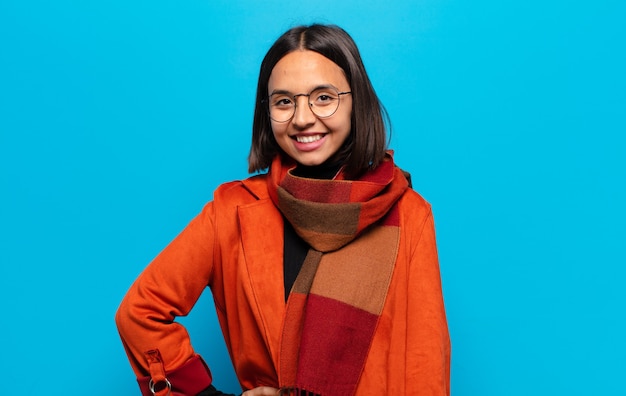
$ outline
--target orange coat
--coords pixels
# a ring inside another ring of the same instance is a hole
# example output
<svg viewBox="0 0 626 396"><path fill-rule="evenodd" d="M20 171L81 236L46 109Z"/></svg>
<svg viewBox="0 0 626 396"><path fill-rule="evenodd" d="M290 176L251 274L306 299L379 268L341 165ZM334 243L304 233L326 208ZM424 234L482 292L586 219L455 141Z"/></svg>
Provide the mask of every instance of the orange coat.
<svg viewBox="0 0 626 396"><path fill-rule="evenodd" d="M265 386L278 387L279 348L285 307L283 277L283 218L268 196L265 175L260 175L241 181L224 184L216 190L213 201L161 252L132 285L117 312L116 321L132 366L138 377L148 375L148 366L143 353L158 348L166 371L175 371L195 355L185 329L174 321L175 317L188 314L207 285L211 288L223 334L239 380L244 389ZM449 395L450 344L443 302L432 213L429 204L410 188L399 201L401 233L397 261L387 297L357 389L356 395Z"/></svg>

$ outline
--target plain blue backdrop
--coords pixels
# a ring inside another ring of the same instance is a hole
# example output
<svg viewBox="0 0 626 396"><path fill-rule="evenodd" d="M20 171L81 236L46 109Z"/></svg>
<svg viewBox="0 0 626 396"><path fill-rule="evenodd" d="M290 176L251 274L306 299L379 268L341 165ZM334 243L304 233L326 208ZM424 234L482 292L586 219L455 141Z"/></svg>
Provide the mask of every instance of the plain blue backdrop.
<svg viewBox="0 0 626 396"><path fill-rule="evenodd" d="M258 68L265 51L283 31L297 24L319 22L339 24L355 37L376 90L390 113L394 127L391 144L399 164L413 175L414 186L434 206L443 284L453 348L452 391L454 396L497 396L626 394L625 239L626 197L626 4L622 1L462 1L458 0L297 2L293 1L45 1L1 0L0 13L0 296L2 301L0 363L2 393L16 395L131 395L139 393L114 325L114 313L127 288L150 260L199 212L219 183L245 177ZM207 291L185 322L197 349L210 364L218 386L234 393L238 389Z"/></svg>

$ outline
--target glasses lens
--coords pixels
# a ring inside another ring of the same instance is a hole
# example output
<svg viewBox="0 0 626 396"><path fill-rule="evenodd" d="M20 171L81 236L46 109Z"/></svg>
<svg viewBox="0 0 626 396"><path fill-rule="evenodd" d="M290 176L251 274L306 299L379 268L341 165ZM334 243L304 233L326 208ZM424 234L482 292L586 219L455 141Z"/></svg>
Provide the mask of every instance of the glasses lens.
<svg viewBox="0 0 626 396"><path fill-rule="evenodd" d="M309 103L314 114L321 118L330 117L335 113L339 105L339 94L334 88L320 88L311 92L309 96Z"/></svg>
<svg viewBox="0 0 626 396"><path fill-rule="evenodd" d="M269 98L269 113L271 119L277 122L285 122L291 119L294 114L295 109L295 105L294 98L286 94L272 94Z"/></svg>

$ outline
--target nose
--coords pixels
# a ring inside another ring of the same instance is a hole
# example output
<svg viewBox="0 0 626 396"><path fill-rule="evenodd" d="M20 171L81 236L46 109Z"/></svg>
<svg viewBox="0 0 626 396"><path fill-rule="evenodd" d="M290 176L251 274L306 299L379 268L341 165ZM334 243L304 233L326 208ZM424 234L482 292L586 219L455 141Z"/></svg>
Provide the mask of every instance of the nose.
<svg viewBox="0 0 626 396"><path fill-rule="evenodd" d="M294 110L295 112L292 121L293 124L296 128L303 129L315 123L317 118L310 108L308 96L300 96L295 99L297 101L297 105Z"/></svg>

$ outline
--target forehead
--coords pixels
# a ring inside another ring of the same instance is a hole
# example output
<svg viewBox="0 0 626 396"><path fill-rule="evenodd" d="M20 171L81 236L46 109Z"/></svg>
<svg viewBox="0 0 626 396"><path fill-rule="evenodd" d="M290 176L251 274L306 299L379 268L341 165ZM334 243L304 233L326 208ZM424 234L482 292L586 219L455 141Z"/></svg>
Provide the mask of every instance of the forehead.
<svg viewBox="0 0 626 396"><path fill-rule="evenodd" d="M349 85L342 69L331 60L316 52L307 50L303 51L297 50L286 55L277 63L273 69L268 82L268 90L270 93L275 90L284 90L292 92L306 92L318 86L331 84L339 89L350 89Z"/></svg>

